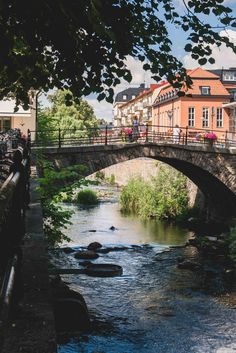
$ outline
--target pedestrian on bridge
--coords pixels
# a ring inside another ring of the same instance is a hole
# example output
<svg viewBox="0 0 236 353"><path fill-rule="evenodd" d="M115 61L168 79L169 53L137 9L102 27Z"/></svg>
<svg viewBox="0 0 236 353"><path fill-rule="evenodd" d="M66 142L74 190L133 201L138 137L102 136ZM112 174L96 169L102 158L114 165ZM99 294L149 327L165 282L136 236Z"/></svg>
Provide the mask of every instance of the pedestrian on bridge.
<svg viewBox="0 0 236 353"><path fill-rule="evenodd" d="M181 130L179 126L179 125L176 124L173 129L173 142L175 143L179 143Z"/></svg>

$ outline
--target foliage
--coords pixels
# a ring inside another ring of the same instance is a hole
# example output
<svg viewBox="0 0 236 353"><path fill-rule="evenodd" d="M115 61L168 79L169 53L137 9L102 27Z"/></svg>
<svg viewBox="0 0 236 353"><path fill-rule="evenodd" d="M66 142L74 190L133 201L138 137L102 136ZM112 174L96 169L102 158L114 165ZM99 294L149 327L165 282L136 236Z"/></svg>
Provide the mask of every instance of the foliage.
<svg viewBox="0 0 236 353"><path fill-rule="evenodd" d="M185 213L188 207L188 197L186 189L186 179L182 174L169 167L165 166L160 168L158 175L149 182L145 182L141 177L129 179L128 185L123 188L120 199L122 210L134 212L143 218L156 217L160 219L174 219Z"/></svg>
<svg viewBox="0 0 236 353"><path fill-rule="evenodd" d="M75 138L87 137L96 135L98 126L98 121L94 114L93 108L83 99L75 100L72 94L69 90L58 90L47 97L52 106L44 110L40 109L38 116L38 133L37 135L41 142L51 140L59 139L59 128L61 129L60 136L61 139L68 137ZM71 100L68 106L68 96Z"/></svg>
<svg viewBox="0 0 236 353"><path fill-rule="evenodd" d="M57 1L45 0L28 2L24 1L6 0L1 2L0 16L1 20L0 95L0 100L11 92L17 99L18 104L22 102L28 105L28 93L31 89L47 91L54 88L63 89L70 89L75 97L79 97L97 92L99 100L106 99L111 102L113 95L113 87L120 83L120 78L124 78L127 82L131 82L132 76L125 64L125 60L129 55L141 61L145 70L150 69L155 80L159 80L163 76L176 87L181 86L183 81L190 82L187 78L181 62L172 55L172 44L169 33L174 28L186 33L187 39L185 51L191 53L192 58L197 59L200 66L208 62L213 64L211 45L219 46L224 43L235 51L235 47L226 36L220 36L218 28L230 28L236 27L236 22L231 9L223 5L223 0L207 0L182 1L182 6L176 6L175 0L123 0ZM209 24L209 15L211 15L213 25Z"/></svg>
<svg viewBox="0 0 236 353"><path fill-rule="evenodd" d="M110 177L106 178L106 182L107 182L112 185L115 185L115 175L113 174L111 174Z"/></svg>
<svg viewBox="0 0 236 353"><path fill-rule="evenodd" d="M77 202L82 205L95 205L99 203L98 198L96 192L92 191L94 190L86 189L84 189L80 191L77 196Z"/></svg>
<svg viewBox="0 0 236 353"><path fill-rule="evenodd" d="M75 187L79 187L82 185L87 185L90 183L83 178L83 173L86 167L81 165L70 166L59 171L54 170L54 168L51 163L42 158L37 159L38 165L43 175L39 180L40 185L38 188L40 194L43 210L45 236L50 246L60 243L64 241L69 241L69 238L62 232L70 223L71 211L65 210L60 206L59 202L62 201L63 193L65 193L71 197Z"/></svg>
<svg viewBox="0 0 236 353"><path fill-rule="evenodd" d="M105 173L102 171L97 171L95 174L96 179L104 180L105 178Z"/></svg>

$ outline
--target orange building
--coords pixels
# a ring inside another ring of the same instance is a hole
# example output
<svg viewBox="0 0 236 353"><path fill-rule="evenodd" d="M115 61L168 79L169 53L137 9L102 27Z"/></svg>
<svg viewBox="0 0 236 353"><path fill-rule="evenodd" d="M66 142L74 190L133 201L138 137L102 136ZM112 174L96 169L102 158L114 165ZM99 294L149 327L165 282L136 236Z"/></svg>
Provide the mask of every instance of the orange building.
<svg viewBox="0 0 236 353"><path fill-rule="evenodd" d="M231 133L231 137L234 137L235 131L235 115L236 110L232 104L232 93L236 87L236 82L232 82L228 84L222 80L222 75L221 75L199 68L187 72L193 81L191 88L183 88L180 90L185 92L185 96L178 96L178 90L173 88L169 83L163 86L153 105L153 126L160 126L153 129L155 130L162 131L161 126L168 126L173 127L177 124L181 127L187 127L195 129L216 130L217 135L223 136L226 130Z"/></svg>

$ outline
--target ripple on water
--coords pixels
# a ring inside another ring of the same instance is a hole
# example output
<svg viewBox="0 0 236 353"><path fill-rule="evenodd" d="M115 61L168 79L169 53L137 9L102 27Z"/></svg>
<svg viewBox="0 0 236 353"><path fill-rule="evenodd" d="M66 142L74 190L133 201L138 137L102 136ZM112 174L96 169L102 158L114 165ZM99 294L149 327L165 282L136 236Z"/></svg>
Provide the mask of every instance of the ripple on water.
<svg viewBox="0 0 236 353"><path fill-rule="evenodd" d="M93 263L114 263L123 266L123 273L122 277L104 278L97 278L84 275L68 275L62 276L64 280L71 283L70 287L83 295L87 303L91 317L92 325L91 331L86 334L68 336L64 341L60 338L58 348L58 353L229 353L236 352L232 342L236 342L236 311L200 291L198 280L194 272L176 269L177 260L178 256L194 257L194 253L186 249L173 249L166 253L169 245L180 245L184 243L188 235L186 231L173 227L169 228L165 225L158 226L121 216L116 205L107 205L94 209L74 216L77 221L69 231L73 236L73 243L82 246L86 246L93 241L98 241L107 246L118 245L128 245L128 249L121 251L112 251L107 254L103 254ZM78 260L74 259L73 254L65 254L61 252L53 260L59 267L78 266ZM108 230L111 225L117 226L118 230L113 232ZM88 233L89 229L106 230L93 233ZM153 246L141 246L146 243Z"/></svg>

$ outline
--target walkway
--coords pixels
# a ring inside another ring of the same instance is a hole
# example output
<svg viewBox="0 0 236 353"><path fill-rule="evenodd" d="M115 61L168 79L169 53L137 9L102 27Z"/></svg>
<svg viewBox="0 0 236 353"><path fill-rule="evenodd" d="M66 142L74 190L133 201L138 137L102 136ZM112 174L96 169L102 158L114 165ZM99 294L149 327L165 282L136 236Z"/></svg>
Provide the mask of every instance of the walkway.
<svg viewBox="0 0 236 353"><path fill-rule="evenodd" d="M42 215L41 206L35 191L36 183L35 177L37 172L33 166L31 181L31 199L30 208L26 214L26 234L22 248L23 252L22 275L23 297L20 303L19 309L3 332L3 342L2 353L56 353L56 335L54 325L54 319L52 309L50 303L50 296L48 274L48 262L45 247L42 225Z"/></svg>

